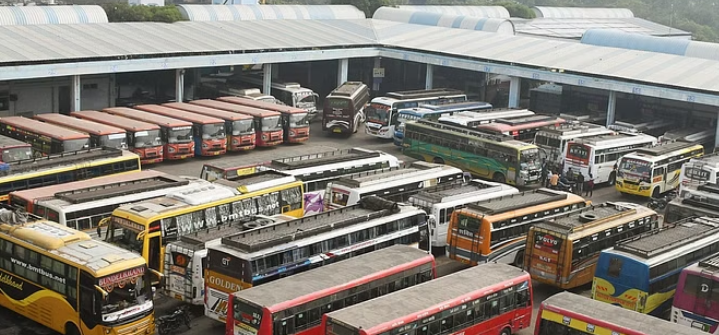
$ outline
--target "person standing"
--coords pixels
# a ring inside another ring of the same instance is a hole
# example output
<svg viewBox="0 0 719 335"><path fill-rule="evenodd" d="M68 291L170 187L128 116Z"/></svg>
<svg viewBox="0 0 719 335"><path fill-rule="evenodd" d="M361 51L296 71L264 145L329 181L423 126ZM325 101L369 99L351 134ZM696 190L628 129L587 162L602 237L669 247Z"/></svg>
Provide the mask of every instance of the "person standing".
<svg viewBox="0 0 719 335"><path fill-rule="evenodd" d="M589 173L588 182L587 180L586 186L584 190L585 194L584 195L589 197L593 196L594 181L593 177L591 173Z"/></svg>
<svg viewBox="0 0 719 335"><path fill-rule="evenodd" d="M552 174L549 180L550 188L556 190L559 180L559 173L552 173Z"/></svg>
<svg viewBox="0 0 719 335"><path fill-rule="evenodd" d="M546 161L543 157L542 162L541 178L540 180L544 187L546 187L548 178L548 169Z"/></svg>
<svg viewBox="0 0 719 335"><path fill-rule="evenodd" d="M580 195L581 195L584 189L585 183L585 178L582 172L581 171L577 174L576 178L576 182L577 194Z"/></svg>

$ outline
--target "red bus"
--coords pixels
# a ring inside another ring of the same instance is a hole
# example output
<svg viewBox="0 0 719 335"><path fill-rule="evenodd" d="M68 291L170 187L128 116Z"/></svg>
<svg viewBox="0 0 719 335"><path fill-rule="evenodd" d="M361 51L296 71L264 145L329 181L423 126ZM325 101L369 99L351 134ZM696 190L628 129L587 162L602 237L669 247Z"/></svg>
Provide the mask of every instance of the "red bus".
<svg viewBox="0 0 719 335"><path fill-rule="evenodd" d="M162 142L164 143L164 155L167 160L179 160L194 157L195 145L192 132L192 123L147 112L125 107L104 108L102 112L131 119L158 125L161 130L160 134Z"/></svg>
<svg viewBox="0 0 719 335"><path fill-rule="evenodd" d="M31 145L35 151L34 153L36 157L46 155L77 151L89 148L90 136L86 134L51 124L19 116L5 117L0 119L0 134L22 141Z"/></svg>
<svg viewBox="0 0 719 335"><path fill-rule="evenodd" d="M160 136L160 127L157 125L123 117L100 112L87 110L88 111L81 111L73 112L69 115L76 117L124 129L126 133L126 140L130 150L140 156L141 165L163 162L163 143Z"/></svg>
<svg viewBox="0 0 719 335"><path fill-rule="evenodd" d="M281 121L281 114L277 112L257 109L226 102L206 99L190 101L190 103L207 107L248 115L254 117L256 137L256 146L262 147L280 145L283 141L283 133Z"/></svg>
<svg viewBox="0 0 719 335"><path fill-rule="evenodd" d="M498 119L491 123L479 125L476 128L482 131L487 132L512 136L514 139L524 141L533 141L537 132L544 126L558 126L566 122L564 119L554 116L536 114L538 115L507 119Z"/></svg>
<svg viewBox="0 0 719 335"><path fill-rule="evenodd" d="M535 326L535 335L595 334L620 335L708 335L699 330L669 322L659 318L630 310L604 302L595 300L565 291L554 295L543 301L540 307Z"/></svg>
<svg viewBox="0 0 719 335"><path fill-rule="evenodd" d="M486 263L384 296L379 297L323 316L323 335L364 335L397 334L429 335L440 334L477 334L508 335L530 326L532 313L532 288L529 274L513 266L496 263ZM285 335L281 331L275 335Z"/></svg>
<svg viewBox="0 0 719 335"><path fill-rule="evenodd" d="M224 120L201 114L198 114L165 106L148 104L146 105L137 105L133 108L155 114L170 117L192 123L192 133L194 141L195 156L214 156L226 154L227 148L227 143L225 125Z"/></svg>
<svg viewBox="0 0 719 335"><path fill-rule="evenodd" d="M241 105L254 108L268 110L278 112L282 114L282 122L284 138L284 143L301 143L309 140L310 124L311 117L307 110L279 104L271 103L270 102L232 96L220 97L217 100Z"/></svg>
<svg viewBox="0 0 719 335"><path fill-rule="evenodd" d="M431 280L436 276L434 256L419 249L406 245L395 245L389 247L270 282L234 293L230 296L226 325L226 335L246 335L249 328L255 335L288 335L292 334L313 335L321 334L321 321L324 314L358 303Z"/></svg>
<svg viewBox="0 0 719 335"><path fill-rule="evenodd" d="M90 147L109 147L123 149L127 149L126 134L125 130L123 129L107 125L62 114L52 113L35 115L34 118L41 121L70 129L88 134L90 137Z"/></svg>
<svg viewBox="0 0 719 335"><path fill-rule="evenodd" d="M23 160L32 159L33 157L33 151L31 145L22 141L9 137L0 135L0 161L5 163Z"/></svg>
<svg viewBox="0 0 719 335"><path fill-rule="evenodd" d="M718 253L683 269L679 277L674 296L671 317L672 322L689 327L700 329L711 334L719 334L719 253Z"/></svg>
<svg viewBox="0 0 719 335"><path fill-rule="evenodd" d="M163 104L163 106L222 119L225 121L225 129L227 136L228 151L242 151L254 149L255 145L255 132L253 118L252 116L205 107L193 104L173 102Z"/></svg>

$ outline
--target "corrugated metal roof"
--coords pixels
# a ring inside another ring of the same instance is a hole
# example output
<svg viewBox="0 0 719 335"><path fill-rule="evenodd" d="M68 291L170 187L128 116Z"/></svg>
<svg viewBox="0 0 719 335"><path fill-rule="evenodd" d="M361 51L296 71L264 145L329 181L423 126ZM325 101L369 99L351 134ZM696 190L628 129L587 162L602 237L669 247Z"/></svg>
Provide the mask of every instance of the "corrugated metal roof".
<svg viewBox="0 0 719 335"><path fill-rule="evenodd" d="M473 16L491 18L510 18L510 14L506 8L502 6L471 6L451 5L447 6L437 5L401 5L396 7L403 10L419 11L443 14ZM380 7L384 9L388 7Z"/></svg>
<svg viewBox="0 0 719 335"><path fill-rule="evenodd" d="M563 18L561 19L570 18L631 18L635 16L631 10L624 8L601 8L579 7L554 7L536 6L532 8L537 18Z"/></svg>
<svg viewBox="0 0 719 335"><path fill-rule="evenodd" d="M462 16L447 14L399 9L388 7L381 7L374 12L373 19L377 19L416 24L433 26L486 31L514 35L514 26L512 22L506 19L471 16Z"/></svg>
<svg viewBox="0 0 719 335"><path fill-rule="evenodd" d="M719 44L679 39L670 39L630 33L615 30L603 29L595 29L586 31L581 40L581 43L590 45L622 48L627 49L648 51L715 60L719 60Z"/></svg>
<svg viewBox="0 0 719 335"><path fill-rule="evenodd" d="M269 20L282 19L286 20L307 19L366 19L365 14L354 6L348 5L177 5L181 14L186 20L193 21L227 21L250 20Z"/></svg>
<svg viewBox="0 0 719 335"><path fill-rule="evenodd" d="M541 37L546 37L570 39L581 39L583 35L587 30L594 29L611 29L618 30L629 33L637 33L654 36L660 36L690 38L691 33L658 24L639 18L597 18L593 19L585 18L537 18L532 20L512 18L517 34Z"/></svg>
<svg viewBox="0 0 719 335"><path fill-rule="evenodd" d="M107 15L102 7L94 5L90 5L82 6L78 5L76 6L0 6L0 25L4 26L15 25L32 25L55 24L108 23Z"/></svg>

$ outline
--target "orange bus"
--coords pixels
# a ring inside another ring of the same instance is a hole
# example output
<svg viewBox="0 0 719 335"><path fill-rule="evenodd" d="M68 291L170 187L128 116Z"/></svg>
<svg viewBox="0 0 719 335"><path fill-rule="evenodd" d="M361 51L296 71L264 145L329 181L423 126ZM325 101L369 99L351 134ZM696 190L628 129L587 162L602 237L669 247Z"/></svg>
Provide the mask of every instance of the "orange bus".
<svg viewBox="0 0 719 335"><path fill-rule="evenodd" d="M157 125L113 115L96 111L82 111L73 112L69 115L76 117L124 129L126 133L126 141L130 150L140 156L142 165L163 162L163 143L160 136L160 127Z"/></svg>
<svg viewBox="0 0 719 335"><path fill-rule="evenodd" d="M560 191L545 189L536 190L500 197L490 200L467 205L467 207L453 212L448 229L447 238L447 247L449 251L449 258L468 264L475 265L479 263L492 262L510 263L519 266L523 266L527 234L531 226L539 222L563 213L588 206L590 202L577 195Z"/></svg>
<svg viewBox="0 0 719 335"><path fill-rule="evenodd" d="M161 130L160 135L164 146L164 155L167 160L179 160L194 157L194 150L195 152L192 130L192 123L135 109L123 107L117 107L103 109L102 112L153 124L158 125Z"/></svg>
<svg viewBox="0 0 719 335"><path fill-rule="evenodd" d="M227 135L227 151L244 151L254 149L255 145L255 130L252 116L211 108L193 104L173 102L163 104L163 106L222 119L225 121L225 131Z"/></svg>
<svg viewBox="0 0 719 335"><path fill-rule="evenodd" d="M256 146L262 147L280 145L283 141L283 132L281 122L281 114L278 112L258 109L225 102L207 99L191 101L190 103L212 108L248 115L253 117L255 123L256 141Z"/></svg>
<svg viewBox="0 0 719 335"><path fill-rule="evenodd" d="M254 108L268 110L278 112L282 114L282 122L284 138L284 143L299 143L309 141L310 123L311 117L307 110L285 105L277 104L264 101L250 99L233 96L219 97L217 100L228 102Z"/></svg>
<svg viewBox="0 0 719 335"><path fill-rule="evenodd" d="M0 119L0 135L4 135L27 143L31 145L35 151L35 157L46 155L78 151L84 149L89 148L90 136L86 134L51 124L19 116L5 117Z"/></svg>
<svg viewBox="0 0 719 335"><path fill-rule="evenodd" d="M224 120L209 116L176 109L165 106L150 104L138 105L134 106L136 109L155 114L165 116L192 123L192 131L194 142L195 156L214 156L226 154L227 148L227 143L225 125Z"/></svg>
<svg viewBox="0 0 719 335"><path fill-rule="evenodd" d="M35 115L34 118L41 121L70 129L88 134L90 137L90 147L109 147L123 149L127 149L126 134L125 130L112 126L57 113L48 113L44 114Z"/></svg>

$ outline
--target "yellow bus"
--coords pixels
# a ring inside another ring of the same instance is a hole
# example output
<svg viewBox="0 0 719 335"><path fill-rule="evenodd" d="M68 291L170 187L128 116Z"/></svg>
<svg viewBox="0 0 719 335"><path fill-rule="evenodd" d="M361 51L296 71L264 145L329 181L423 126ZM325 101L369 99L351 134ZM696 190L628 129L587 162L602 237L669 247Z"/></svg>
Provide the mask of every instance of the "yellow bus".
<svg viewBox="0 0 719 335"><path fill-rule="evenodd" d="M67 335L119 335L154 334L154 308L150 272L144 259L139 255L104 242L94 240L87 234L53 222L23 213L13 213L9 206L1 205L0 216L3 220L0 224L0 305L55 331Z"/></svg>
<svg viewBox="0 0 719 335"><path fill-rule="evenodd" d="M591 202L571 193L546 189L536 190L495 198L491 200L467 205L467 207L453 212L447 234L447 245L449 258L471 265L494 261L522 266L527 233L533 224L560 214L590 205Z"/></svg>
<svg viewBox="0 0 719 335"><path fill-rule="evenodd" d="M601 205L594 206L567 213L533 225L528 232L524 261L524 269L529 272L533 280L563 289L568 289L591 283L593 278L600 252L615 245L619 241L658 228L658 216L656 212L644 206L628 203L606 203Z"/></svg>
<svg viewBox="0 0 719 335"><path fill-rule="evenodd" d="M51 155L43 157L5 163L4 169L0 170L0 202L7 202L11 192L58 184L104 176L122 173L140 171L141 167L139 155L120 149L104 147Z"/></svg>
<svg viewBox="0 0 719 335"><path fill-rule="evenodd" d="M150 268L162 273L165 247L168 243L176 241L182 236L201 230L229 222L241 220L257 215L269 216L283 214L298 218L304 216L303 182L283 173L274 171L264 171L253 174L237 177L233 180L219 179L208 185L199 184L191 185L160 197L121 206L114 210L112 216L104 221L101 225L109 224L106 240L127 249L140 253L147 261Z"/></svg>
<svg viewBox="0 0 719 335"><path fill-rule="evenodd" d="M703 155L704 149L703 145L679 140L650 147L640 148L635 152L626 155L620 158L617 164L617 175L615 188L623 194L629 194L656 198L661 194L676 189L679 185L682 165L689 160Z"/></svg>

